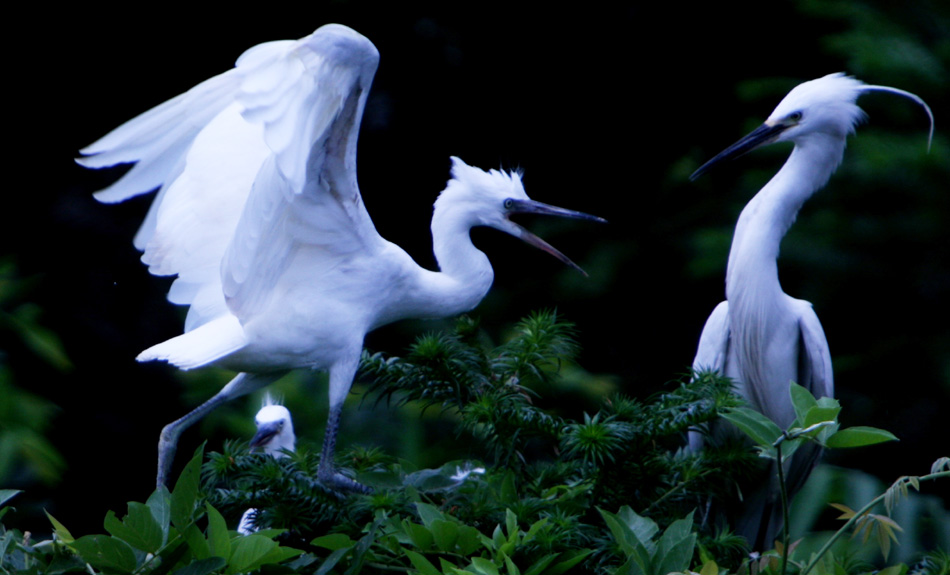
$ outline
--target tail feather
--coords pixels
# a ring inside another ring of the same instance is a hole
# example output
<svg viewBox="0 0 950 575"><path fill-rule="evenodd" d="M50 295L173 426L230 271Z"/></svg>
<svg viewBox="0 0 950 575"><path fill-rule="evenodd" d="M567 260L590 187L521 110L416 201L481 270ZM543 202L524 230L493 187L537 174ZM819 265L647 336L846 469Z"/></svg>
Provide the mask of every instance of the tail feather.
<svg viewBox="0 0 950 575"><path fill-rule="evenodd" d="M144 350L136 358L139 362L152 361L165 361L185 370L207 365L241 349L248 343L243 328L237 318L229 314L206 323L195 329Z"/></svg>

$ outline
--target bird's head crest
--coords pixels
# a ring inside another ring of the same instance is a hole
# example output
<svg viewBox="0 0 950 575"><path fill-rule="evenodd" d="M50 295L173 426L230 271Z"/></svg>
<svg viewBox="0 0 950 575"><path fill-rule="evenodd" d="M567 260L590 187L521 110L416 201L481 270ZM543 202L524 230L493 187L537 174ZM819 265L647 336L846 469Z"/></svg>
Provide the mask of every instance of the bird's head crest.
<svg viewBox="0 0 950 575"><path fill-rule="evenodd" d="M820 78L805 82L792 89L778 105L765 123L773 126L783 123L789 126L796 125L800 126L801 130L789 130L778 139L792 139L804 130L831 132L841 137L853 132L855 128L866 116L856 102L862 94L873 91L887 92L909 98L923 107L927 113L931 123L928 149L932 139L934 126L933 115L928 105L919 97L909 92L886 86L869 85L843 73L833 73Z"/></svg>

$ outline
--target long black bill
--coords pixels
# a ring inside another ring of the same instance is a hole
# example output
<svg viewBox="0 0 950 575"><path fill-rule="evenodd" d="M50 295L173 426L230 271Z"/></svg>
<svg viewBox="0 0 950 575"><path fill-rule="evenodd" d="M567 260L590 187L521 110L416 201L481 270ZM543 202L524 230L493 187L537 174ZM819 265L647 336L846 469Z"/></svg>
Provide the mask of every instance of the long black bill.
<svg viewBox="0 0 950 575"><path fill-rule="evenodd" d="M566 209L530 200L509 199L507 205L508 215L517 214L532 214L545 215L607 223L604 218L576 211ZM545 241L525 229L521 226L509 220L509 222L514 228L513 234L530 244L552 255L565 264L580 272L586 277L588 274L566 256Z"/></svg>
<svg viewBox="0 0 950 575"><path fill-rule="evenodd" d="M249 445L250 449L260 448L268 444L281 430L281 422L276 421L259 425L257 432L252 438Z"/></svg>
<svg viewBox="0 0 950 575"><path fill-rule="evenodd" d="M694 181L712 168L713 166L726 160L733 159L743 155L760 146L770 143L789 126L781 123L777 123L773 125L763 124L731 146L727 148L708 161L695 171L690 177L690 181Z"/></svg>

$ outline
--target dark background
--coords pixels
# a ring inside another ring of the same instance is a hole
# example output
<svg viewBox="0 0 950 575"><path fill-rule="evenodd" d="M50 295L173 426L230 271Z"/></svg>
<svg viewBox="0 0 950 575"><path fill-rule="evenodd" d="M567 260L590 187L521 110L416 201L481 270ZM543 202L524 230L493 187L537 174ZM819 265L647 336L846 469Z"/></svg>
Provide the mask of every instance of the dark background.
<svg viewBox="0 0 950 575"><path fill-rule="evenodd" d="M49 529L37 510L44 507L78 534L99 530L106 509L121 511L128 500L144 501L153 487L155 446L160 428L212 394L229 374L181 375L166 366L136 364L138 351L180 333L182 313L163 299L170 281L150 276L130 242L151 198L110 207L93 201L91 193L116 179L118 171L87 172L72 162L78 151L124 121L230 67L243 50L267 40L300 38L326 22L345 23L373 40L382 56L360 135L359 177L365 203L381 235L403 246L422 265L433 267L428 227L432 203L448 177L450 154L482 168L523 168L526 191L537 200L604 216L609 225L532 221L529 226L590 272L586 279L544 254L492 230L472 234L496 268L495 288L475 313L488 334L499 341L514 322L536 308L554 308L578 326L582 365L599 386L549 399L552 407L573 418L597 408L596 397L609 390L645 398L688 370L704 320L723 296L725 261L739 210L781 165L788 147L761 150L689 184L692 170L766 118L784 94L799 82L837 71L918 93L932 106L938 126L931 152L926 151L927 116L910 101L877 93L861 99L871 121L852 138L842 166L826 188L807 203L784 243L779 272L786 293L813 302L830 342L845 425L874 425L897 433L902 442L827 457L835 465L865 470L889 482L900 475L925 473L936 458L949 455L947 416L950 405L950 257L950 165L947 141L950 11L946 3L804 2L638 3L607 9L482 2L418 4L346 2L266 3L240 8L154 6L117 11L70 7L12 22L35 34L8 53L7 114L10 124L0 258L15 264L21 292L14 304L32 303L38 323L55 333L72 366L58 370L28 347L14 329L1 332L1 358L14 385L56 405L44 434L64 459L59 481L43 483L24 456L1 486L27 490L18 500L20 528ZM422 464L439 464L426 447L453 441L452 433L433 434L411 417L396 419L357 400L344 414L344 440L378 443ZM184 436L178 464L205 438L217 450L225 437L248 437L256 399L243 399ZM294 409L299 435L316 447L323 433L325 387L316 382L300 393L292 383L279 388ZM372 334L367 347L399 355L417 334L444 326L439 322L406 322Z"/></svg>

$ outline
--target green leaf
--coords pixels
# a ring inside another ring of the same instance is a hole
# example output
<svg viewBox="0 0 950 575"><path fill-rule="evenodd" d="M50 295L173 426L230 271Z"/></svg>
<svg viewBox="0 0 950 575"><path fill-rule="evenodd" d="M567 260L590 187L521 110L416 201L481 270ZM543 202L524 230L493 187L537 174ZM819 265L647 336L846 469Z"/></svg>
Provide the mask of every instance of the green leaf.
<svg viewBox="0 0 950 575"><path fill-rule="evenodd" d="M676 540L669 549L669 550L662 554L658 553L654 561L656 566L655 573L664 574L675 572L685 572L690 565L696 541L696 534L691 533L687 536Z"/></svg>
<svg viewBox="0 0 950 575"><path fill-rule="evenodd" d="M408 535L412 543L418 548L423 551L427 550L432 546L434 539L431 530L422 525L417 524L408 520L404 520L402 525L404 530Z"/></svg>
<svg viewBox="0 0 950 575"><path fill-rule="evenodd" d="M459 533L458 524L450 521L440 519L433 521L430 529L432 533L435 544L438 549L443 552L454 552Z"/></svg>
<svg viewBox="0 0 950 575"><path fill-rule="evenodd" d="M336 533L319 537L311 541L311 545L324 548L333 551L340 549L349 549L356 543L349 536L340 533Z"/></svg>
<svg viewBox="0 0 950 575"><path fill-rule="evenodd" d="M208 520L207 537L210 555L228 559L231 554L231 540L225 519L212 505L206 502L206 511Z"/></svg>
<svg viewBox="0 0 950 575"><path fill-rule="evenodd" d="M527 568L523 575L539 575L558 557L559 553L553 553L544 556Z"/></svg>
<svg viewBox="0 0 950 575"><path fill-rule="evenodd" d="M433 505L421 502L416 502L415 505L420 518L425 526L431 529L431 524L437 520L444 520L445 516Z"/></svg>
<svg viewBox="0 0 950 575"><path fill-rule="evenodd" d="M152 515L162 532L162 544L167 543L171 518L170 505L170 494L165 486L160 486L151 494L146 503Z"/></svg>
<svg viewBox="0 0 950 575"><path fill-rule="evenodd" d="M278 546L276 542L268 538L255 533L244 537L235 538L232 544L232 551L228 566L225 573L232 574L248 572L260 566L267 555Z"/></svg>
<svg viewBox="0 0 950 575"><path fill-rule="evenodd" d="M66 527L47 512L45 512L47 516L54 528L54 533L59 540L68 545L76 541Z"/></svg>
<svg viewBox="0 0 950 575"><path fill-rule="evenodd" d="M457 552L465 556L470 555L482 546L482 534L475 528L461 523L458 527L458 538L456 542Z"/></svg>
<svg viewBox="0 0 950 575"><path fill-rule="evenodd" d="M772 445L782 434L782 430L770 419L764 415L750 408L739 407L728 410L722 413L722 417L732 423L752 439L754 443L768 450L772 450Z"/></svg>
<svg viewBox="0 0 950 575"><path fill-rule="evenodd" d="M218 571L226 565L226 560L222 557L218 556L214 556L208 558L197 560L173 572L173 575L206 575Z"/></svg>
<svg viewBox="0 0 950 575"><path fill-rule="evenodd" d="M498 568L490 560L479 557L471 557L472 565L476 570L477 573L485 575L499 575Z"/></svg>
<svg viewBox="0 0 950 575"><path fill-rule="evenodd" d="M432 564L426 557L421 554L409 549L404 549L403 551L409 558L414 568L418 570L423 575L442 575L441 571Z"/></svg>
<svg viewBox="0 0 950 575"><path fill-rule="evenodd" d="M316 572L315 575L324 575L330 572L340 560L344 558L349 552L351 548L342 548L334 551L327 557Z"/></svg>
<svg viewBox="0 0 950 575"><path fill-rule="evenodd" d="M821 422L834 422L841 410L840 406L830 407L824 407L816 405L809 409L805 416L803 423L806 428ZM815 433L819 432L817 429Z"/></svg>
<svg viewBox="0 0 950 575"><path fill-rule="evenodd" d="M560 575L569 571L593 553L593 549L581 549L564 552L561 556L561 560L549 569L544 571L544 575Z"/></svg>
<svg viewBox="0 0 950 575"><path fill-rule="evenodd" d="M170 507L170 514L172 523L181 530L194 520L194 514L196 507L200 478L200 472L204 445L202 444L196 451L193 457L185 467L180 476L171 494Z"/></svg>
<svg viewBox="0 0 950 575"><path fill-rule="evenodd" d="M196 559L202 559L207 558L211 556L211 551L210 546L202 531L196 524L192 523L182 531L183 538Z"/></svg>
<svg viewBox="0 0 950 575"><path fill-rule="evenodd" d="M825 445L830 448L845 448L866 446L891 441L898 441L899 439L894 435L886 430L870 427L857 426L843 429L829 437Z"/></svg>
<svg viewBox="0 0 950 575"><path fill-rule="evenodd" d="M812 407L816 407L818 403L816 399L808 389L794 382L790 382L790 395L793 407L798 421L805 422L805 415ZM808 426L803 424L803 427Z"/></svg>
<svg viewBox="0 0 950 575"><path fill-rule="evenodd" d="M137 566L136 556L131 546L119 539L104 535L92 535L82 537L74 541L71 545L84 561L101 570L128 573L134 571Z"/></svg>
<svg viewBox="0 0 950 575"><path fill-rule="evenodd" d="M120 522L112 511L108 512L104 522L105 529L112 535L123 540L134 548L150 553L157 553L163 544L163 536L162 529L155 520L147 505L136 502L128 502L128 513Z"/></svg>

